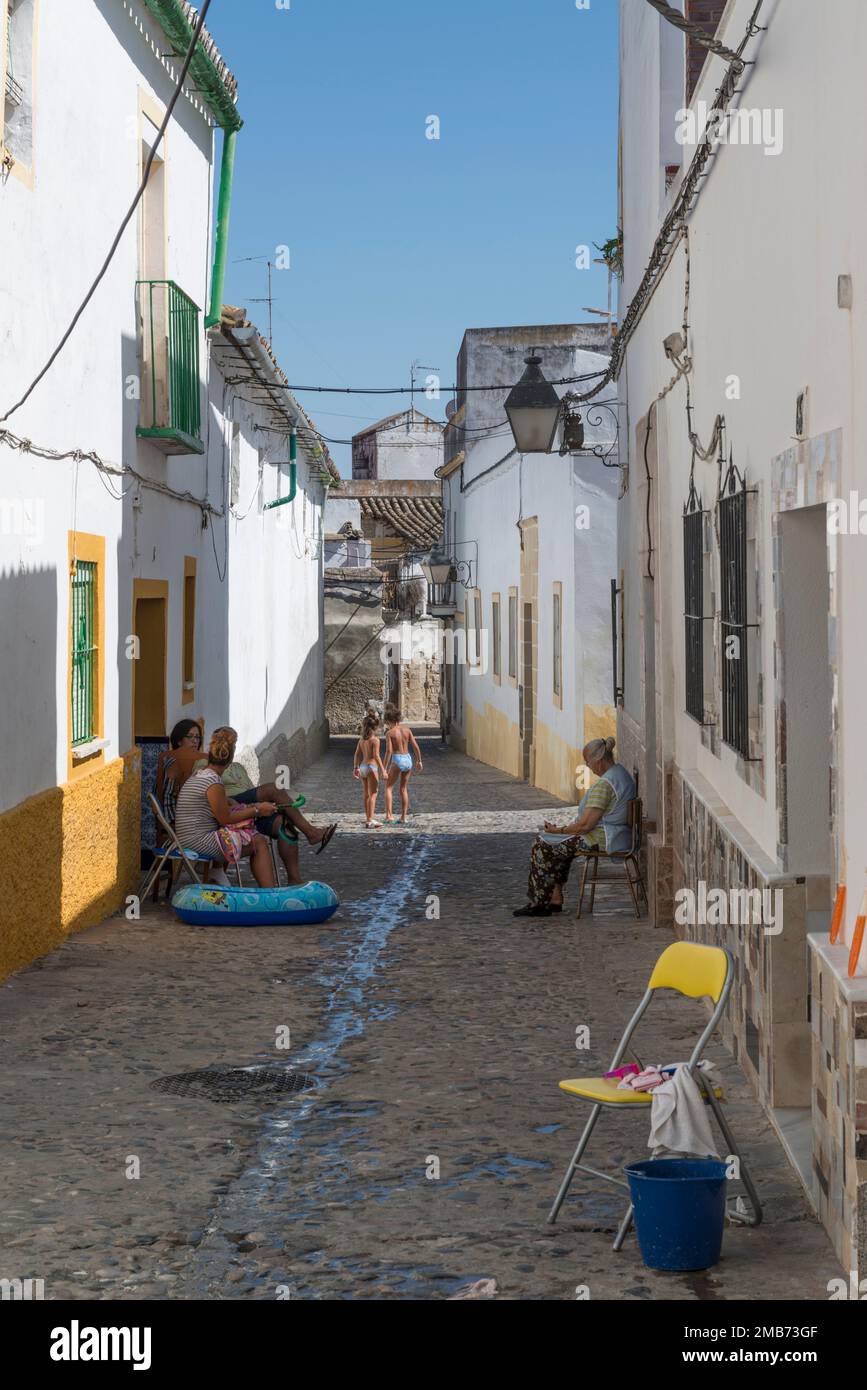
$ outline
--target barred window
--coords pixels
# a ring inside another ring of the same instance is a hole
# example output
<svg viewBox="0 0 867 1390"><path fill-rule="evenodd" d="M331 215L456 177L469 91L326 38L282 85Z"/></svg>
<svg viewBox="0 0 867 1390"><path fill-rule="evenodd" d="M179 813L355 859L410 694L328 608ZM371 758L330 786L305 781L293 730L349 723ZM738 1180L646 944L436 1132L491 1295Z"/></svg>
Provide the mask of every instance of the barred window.
<svg viewBox="0 0 867 1390"><path fill-rule="evenodd" d="M704 655L704 513L700 499L691 483L689 497L683 511L685 662L685 693L687 713L701 723L705 722Z"/></svg>
<svg viewBox="0 0 867 1390"><path fill-rule="evenodd" d="M72 652L71 708L72 746L76 746L90 742L97 736L96 717L96 699L97 563L77 560L71 582L71 630Z"/></svg>
<svg viewBox="0 0 867 1390"><path fill-rule="evenodd" d="M722 740L745 758L749 758L749 703L748 636L751 626L748 617L747 578L747 505L748 491L745 480L731 462L718 501L721 585L722 694Z"/></svg>

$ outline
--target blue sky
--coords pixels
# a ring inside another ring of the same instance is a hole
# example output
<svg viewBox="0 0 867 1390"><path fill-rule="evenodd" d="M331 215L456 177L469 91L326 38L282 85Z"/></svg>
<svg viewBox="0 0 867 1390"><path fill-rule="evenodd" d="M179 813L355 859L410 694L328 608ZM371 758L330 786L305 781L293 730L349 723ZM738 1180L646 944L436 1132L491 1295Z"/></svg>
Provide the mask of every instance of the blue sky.
<svg viewBox="0 0 867 1390"><path fill-rule="evenodd" d="M274 272L274 347L291 383L342 386L408 384L411 360L440 368L444 386L453 383L456 355L466 327L588 320L582 306L606 304L607 278L603 268L575 269L575 246L602 242L616 232L617 0L590 0L590 10L578 10L574 0L295 0L280 10L274 0L213 0L207 25L239 81L239 108L245 121L238 143L226 301L247 304L250 316L267 332L267 305L250 302L265 293L265 265L237 260L290 248L291 268ZM301 395L323 434L343 439L408 402L399 397ZM329 445L343 473L349 472L349 448ZM446 394L437 402L420 401L427 413L443 419ZM439 116L440 140L426 139L426 118Z"/></svg>

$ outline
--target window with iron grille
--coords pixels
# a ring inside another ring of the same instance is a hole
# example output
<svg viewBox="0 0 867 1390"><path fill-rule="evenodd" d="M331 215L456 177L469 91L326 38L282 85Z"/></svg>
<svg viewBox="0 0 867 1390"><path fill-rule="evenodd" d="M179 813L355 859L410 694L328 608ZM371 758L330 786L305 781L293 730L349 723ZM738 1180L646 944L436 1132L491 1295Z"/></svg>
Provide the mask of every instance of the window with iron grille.
<svg viewBox="0 0 867 1390"><path fill-rule="evenodd" d="M749 698L748 637L751 624L748 617L747 577L747 503L749 491L744 479L731 462L718 500L721 592L722 687L722 740L745 758L749 758Z"/></svg>
<svg viewBox="0 0 867 1390"><path fill-rule="evenodd" d="M71 636L72 650L71 707L72 741L73 747L87 743L97 737L96 717L97 611L97 563L77 560L71 580Z"/></svg>
<svg viewBox="0 0 867 1390"><path fill-rule="evenodd" d="M704 644L704 513L700 498L691 482L689 496L683 512L685 679L686 713L701 723L705 723L704 667L705 663Z"/></svg>

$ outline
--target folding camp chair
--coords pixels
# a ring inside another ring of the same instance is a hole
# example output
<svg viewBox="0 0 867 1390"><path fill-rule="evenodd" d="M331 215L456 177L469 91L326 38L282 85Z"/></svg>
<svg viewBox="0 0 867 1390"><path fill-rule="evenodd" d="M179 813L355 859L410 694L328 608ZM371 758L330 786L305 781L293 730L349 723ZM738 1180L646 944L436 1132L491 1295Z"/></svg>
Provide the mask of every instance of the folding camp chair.
<svg viewBox="0 0 867 1390"><path fill-rule="evenodd" d="M154 862L145 874L139 894L140 901L144 901L151 886L158 878L165 864L169 864L173 873L175 866L186 868L196 883L202 883L195 865L206 866L216 863L223 865L223 856L211 856L183 847L178 839L174 828L165 816L163 809L155 795L151 793L146 798L158 825L166 837L165 843L154 850ZM241 885L240 864L236 863L236 867L239 888Z"/></svg>
<svg viewBox="0 0 867 1390"><path fill-rule="evenodd" d="M686 1064L692 1075L724 1012L733 983L734 961L730 950L693 943L678 942L667 947L656 963L643 998L627 1026L608 1069L616 1070L628 1050L637 1064L642 1065L629 1045L633 1034L658 989L671 989L689 998L710 997L715 1007ZM549 1225L555 1221L577 1169L629 1191L625 1180L589 1167L581 1161L603 1107L634 1113L643 1112L648 1119L653 1094L618 1088L618 1078L595 1077L560 1081L560 1089L593 1103L591 1112L548 1217ZM728 1155L738 1158L739 1175L750 1201L752 1216L738 1212L738 1219L751 1226L761 1224L762 1209L748 1168L740 1153L721 1107L721 1089L704 1083L699 1072L698 1081L704 1100L710 1105L728 1147ZM633 1208L630 1203L613 1243L615 1252L621 1248L632 1222Z"/></svg>
<svg viewBox="0 0 867 1390"><path fill-rule="evenodd" d="M640 856L642 841L643 813L641 799L635 798L627 804L627 822L632 832L630 847L622 851L610 851L597 847L585 851L576 916L581 918L585 889L589 875L590 889L589 912L593 913L600 858L622 863L636 912L637 917L641 917L641 898L643 898L645 909L649 911L649 904L640 864Z"/></svg>

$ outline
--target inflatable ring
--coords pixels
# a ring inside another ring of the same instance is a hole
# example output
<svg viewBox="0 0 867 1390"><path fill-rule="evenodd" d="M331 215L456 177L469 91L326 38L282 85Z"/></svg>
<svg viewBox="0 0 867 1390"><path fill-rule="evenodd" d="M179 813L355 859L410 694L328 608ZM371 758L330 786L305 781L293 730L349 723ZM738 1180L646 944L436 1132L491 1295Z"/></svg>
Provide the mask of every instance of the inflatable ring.
<svg viewBox="0 0 867 1390"><path fill-rule="evenodd" d="M275 888L244 888L197 884L185 885L176 892L171 904L181 920L191 925L238 927L317 924L328 920L339 907L339 899L333 889L324 883L314 881L303 885Z"/></svg>

